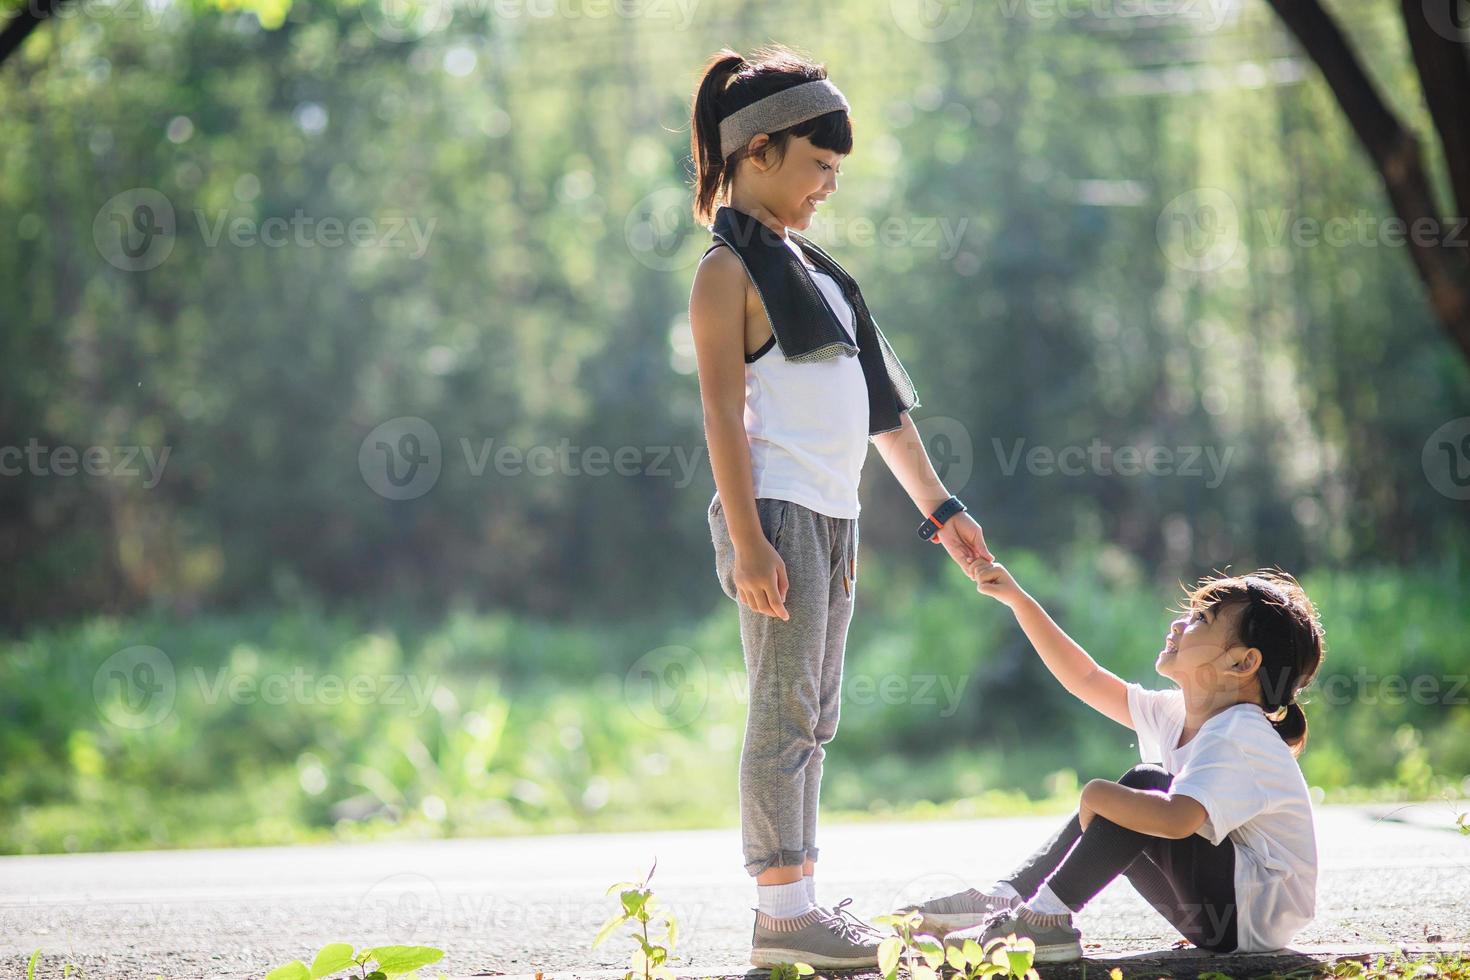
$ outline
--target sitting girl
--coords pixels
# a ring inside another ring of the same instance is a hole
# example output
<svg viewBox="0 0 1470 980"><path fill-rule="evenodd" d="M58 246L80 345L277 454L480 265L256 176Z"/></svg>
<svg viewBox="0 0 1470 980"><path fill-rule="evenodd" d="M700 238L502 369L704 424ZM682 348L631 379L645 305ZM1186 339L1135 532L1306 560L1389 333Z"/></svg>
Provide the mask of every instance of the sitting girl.
<svg viewBox="0 0 1470 980"><path fill-rule="evenodd" d="M1283 947L1315 915L1316 847L1308 789L1295 758L1307 740L1307 723L1296 694L1314 677L1323 656L1323 633L1316 608L1293 577L1272 571L1204 580L1187 594L1187 607L1171 626L1155 668L1179 689L1158 692L1124 681L1098 664L1057 626L1001 564L975 559L972 574L979 591L1009 606L1047 667L1071 694L1122 725L1135 729L1142 761L1116 782L1095 779L1084 787L1077 813L1012 874L986 888L969 890L918 905L924 927L954 945L1012 934L1033 939L1038 963L1080 959L1082 943L1071 917L1120 874L1126 877L1145 900L1195 945L1215 951L1263 951Z"/></svg>

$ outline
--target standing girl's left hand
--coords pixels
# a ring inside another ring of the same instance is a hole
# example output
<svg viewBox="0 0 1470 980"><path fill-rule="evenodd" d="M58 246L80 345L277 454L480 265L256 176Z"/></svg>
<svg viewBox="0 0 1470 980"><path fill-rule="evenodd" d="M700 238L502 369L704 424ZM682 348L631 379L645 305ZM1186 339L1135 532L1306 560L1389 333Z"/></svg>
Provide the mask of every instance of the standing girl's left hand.
<svg viewBox="0 0 1470 980"><path fill-rule="evenodd" d="M965 511L948 520L930 540L943 545L956 563L969 574L972 559L978 557L986 561L993 561L994 558L985 543L981 526Z"/></svg>

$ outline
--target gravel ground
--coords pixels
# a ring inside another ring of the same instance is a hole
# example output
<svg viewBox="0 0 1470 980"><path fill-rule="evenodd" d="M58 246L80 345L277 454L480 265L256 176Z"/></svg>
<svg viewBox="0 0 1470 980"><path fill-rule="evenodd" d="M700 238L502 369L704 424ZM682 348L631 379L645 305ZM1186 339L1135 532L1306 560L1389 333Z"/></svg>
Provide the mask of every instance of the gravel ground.
<svg viewBox="0 0 1470 980"><path fill-rule="evenodd" d="M657 855L656 893L681 919L679 973L692 976L744 976L755 892L740 867L738 831L719 830L650 834L591 835L0 858L0 977L22 977L31 950L43 949L39 977L60 977L67 961L99 980L145 978L250 979L291 958L307 959L325 942L431 944L448 951L433 974L620 975L632 944L618 939L592 951L589 941L614 907L603 891L614 881L640 877ZM1400 809L1384 820L1385 808L1322 807L1318 811L1320 870L1318 917L1297 939L1315 957L1387 948L1470 945L1470 839L1455 832L1450 808L1441 802ZM1056 817L845 825L824 827L818 897L825 905L852 895L852 910L863 916L988 880L1006 871L1053 828ZM1089 958L1134 971L1193 976L1220 963L1168 950L1178 936L1122 882L1108 890L1079 916ZM1254 976L1277 967L1252 957L1223 972ZM1070 973L1048 969L1047 980Z"/></svg>

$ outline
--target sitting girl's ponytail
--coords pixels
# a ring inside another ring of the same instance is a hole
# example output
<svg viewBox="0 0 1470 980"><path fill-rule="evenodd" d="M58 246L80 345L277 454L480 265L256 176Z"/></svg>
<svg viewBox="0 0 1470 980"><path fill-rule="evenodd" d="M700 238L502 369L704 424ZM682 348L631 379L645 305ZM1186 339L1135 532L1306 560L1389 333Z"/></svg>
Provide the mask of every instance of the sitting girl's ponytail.
<svg viewBox="0 0 1470 980"><path fill-rule="evenodd" d="M1274 711L1266 714L1274 729L1293 750L1294 755L1300 754L1306 743L1308 734L1308 725L1304 710L1300 704L1294 701Z"/></svg>

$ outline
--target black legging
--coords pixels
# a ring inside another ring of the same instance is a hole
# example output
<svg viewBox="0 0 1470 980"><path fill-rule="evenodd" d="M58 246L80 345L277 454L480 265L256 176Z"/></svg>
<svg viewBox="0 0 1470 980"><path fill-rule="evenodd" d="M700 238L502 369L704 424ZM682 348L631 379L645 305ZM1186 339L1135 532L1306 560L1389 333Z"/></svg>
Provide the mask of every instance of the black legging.
<svg viewBox="0 0 1470 980"><path fill-rule="evenodd" d="M1065 905L1077 912L1120 874L1124 875L1147 902L1196 946L1218 952L1230 952L1237 948L1236 909L1234 883L1234 845L1228 838L1217 847L1196 833L1182 839L1160 838L1129 829L1094 814L1086 831L1082 830L1077 813L1007 880L1025 900L1033 897L1044 882ZM1167 790L1174 777L1157 765L1136 765L1117 782L1136 789Z"/></svg>

